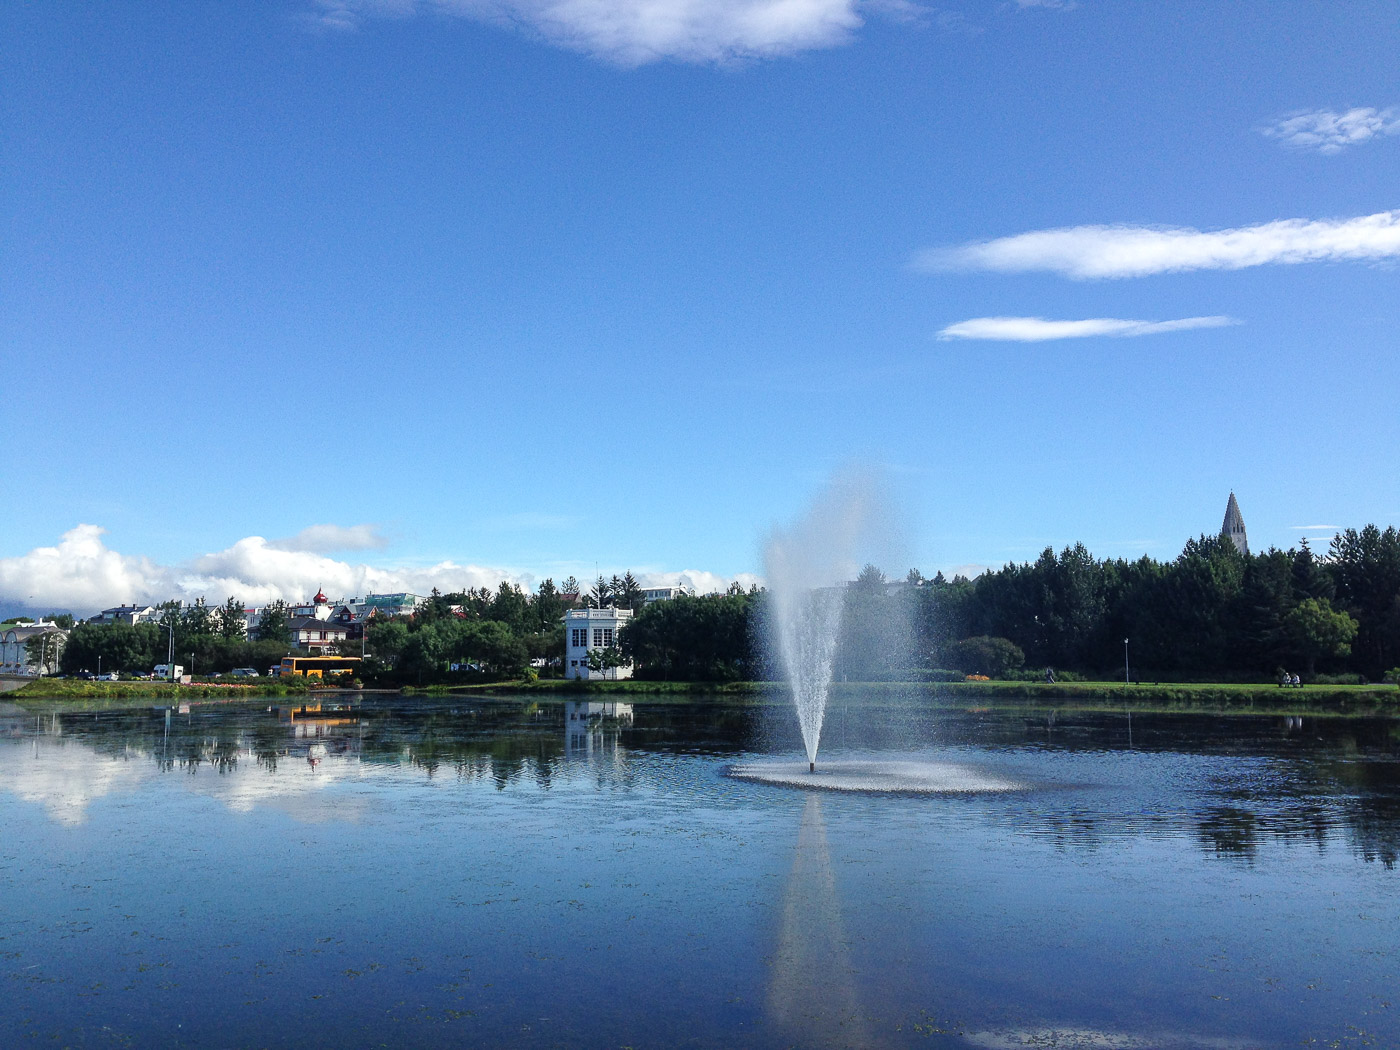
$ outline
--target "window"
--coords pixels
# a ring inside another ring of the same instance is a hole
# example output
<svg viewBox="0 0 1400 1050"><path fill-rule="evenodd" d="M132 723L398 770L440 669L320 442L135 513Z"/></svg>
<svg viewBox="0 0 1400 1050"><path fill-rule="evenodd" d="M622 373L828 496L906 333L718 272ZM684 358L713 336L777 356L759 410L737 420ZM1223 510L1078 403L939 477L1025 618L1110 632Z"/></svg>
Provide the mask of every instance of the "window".
<svg viewBox="0 0 1400 1050"><path fill-rule="evenodd" d="M610 627L603 629L603 646L610 647L613 643L613 631Z"/></svg>
<svg viewBox="0 0 1400 1050"><path fill-rule="evenodd" d="M593 647L599 647L603 646L603 628L593 628Z"/></svg>

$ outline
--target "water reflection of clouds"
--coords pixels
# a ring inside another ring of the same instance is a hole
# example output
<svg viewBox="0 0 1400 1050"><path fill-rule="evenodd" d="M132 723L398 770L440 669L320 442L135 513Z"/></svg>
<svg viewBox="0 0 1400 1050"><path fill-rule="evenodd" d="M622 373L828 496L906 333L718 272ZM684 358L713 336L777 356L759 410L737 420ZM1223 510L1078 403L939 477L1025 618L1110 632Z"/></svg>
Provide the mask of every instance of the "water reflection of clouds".
<svg viewBox="0 0 1400 1050"><path fill-rule="evenodd" d="M149 755L100 756L84 746L50 738L32 738L24 741L0 743L0 789L25 801L41 805L55 822L68 826L80 825L86 820L88 807L93 801L114 793L133 791L150 775Z"/></svg>
<svg viewBox="0 0 1400 1050"><path fill-rule="evenodd" d="M103 753L83 744L57 737L34 737L22 742L0 744L0 790L43 807L52 820L67 827L84 824L93 803L107 796L135 794L160 774L162 763L160 754L130 747L117 754ZM334 789L375 775L355 759L329 755L314 766L283 763L274 773L250 764L244 770L227 775L183 777L179 782L185 791L217 800L234 812L247 813L257 808L273 808L303 823L359 820L371 803L365 798Z"/></svg>

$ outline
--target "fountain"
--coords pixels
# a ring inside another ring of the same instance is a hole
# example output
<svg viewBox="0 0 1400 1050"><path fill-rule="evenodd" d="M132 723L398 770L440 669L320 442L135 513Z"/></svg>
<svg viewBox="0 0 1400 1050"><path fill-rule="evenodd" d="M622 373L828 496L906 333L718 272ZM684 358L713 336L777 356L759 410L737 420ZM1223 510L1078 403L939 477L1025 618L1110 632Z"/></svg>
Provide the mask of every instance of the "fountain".
<svg viewBox="0 0 1400 1050"><path fill-rule="evenodd" d="M862 559L878 546L891 547L891 536L876 534L889 528L893 517L878 474L852 469L836 476L799 521L771 533L764 551L772 640L788 682L806 756L805 764L786 762L741 763L729 768L730 776L788 786L829 788L835 790L916 793L955 793L1017 790L1025 786L1017 780L959 763L930 762L922 755L884 752L872 759L844 758L818 766L818 757L847 599L847 587ZM887 706L877 717L898 723ZM906 736L897 732L902 747L910 742Z"/></svg>
<svg viewBox="0 0 1400 1050"><path fill-rule="evenodd" d="M830 688L845 599L844 585L854 572L857 548L869 531L870 511L877 501L874 484L852 471L835 478L805 516L786 530L774 530L765 548L765 572L772 608L774 641L791 690L810 772L814 773Z"/></svg>

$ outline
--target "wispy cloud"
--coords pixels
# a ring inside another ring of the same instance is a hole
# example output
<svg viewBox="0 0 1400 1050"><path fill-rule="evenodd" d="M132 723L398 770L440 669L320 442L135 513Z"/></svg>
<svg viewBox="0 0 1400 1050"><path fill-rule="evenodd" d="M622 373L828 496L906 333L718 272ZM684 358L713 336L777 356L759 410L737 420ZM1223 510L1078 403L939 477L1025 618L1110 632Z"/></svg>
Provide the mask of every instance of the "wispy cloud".
<svg viewBox="0 0 1400 1050"><path fill-rule="evenodd" d="M1203 316L1164 321L1151 321L1105 318L1070 320L1052 320L1036 317L999 316L975 318L949 325L937 333L940 340L969 340L1035 342L1088 337L1132 337L1191 329L1223 327L1240 323L1236 319L1226 316Z"/></svg>
<svg viewBox="0 0 1400 1050"><path fill-rule="evenodd" d="M346 526L331 524L321 524L307 527L294 536L269 542L268 547L282 550L321 553L355 550L382 549L388 545L388 540L380 532L377 526L369 524Z"/></svg>
<svg viewBox="0 0 1400 1050"><path fill-rule="evenodd" d="M1289 219L1240 228L1206 231L1185 227L1153 227L1118 225L1092 225L1036 231L949 248L928 250L916 256L915 265L928 270L974 270L998 272L1051 272L1078 279L1121 278L1206 269L1237 269L1268 264L1289 264L1326 261L1375 261L1400 256L1400 211L1390 211L1344 220Z"/></svg>
<svg viewBox="0 0 1400 1050"><path fill-rule="evenodd" d="M1326 524L1317 524L1315 525L1289 526L1290 529L1296 531L1329 531L1333 532L1340 531L1341 526Z"/></svg>
<svg viewBox="0 0 1400 1050"><path fill-rule="evenodd" d="M1326 154L1334 154L1347 147L1363 143L1377 136L1400 134L1400 109L1393 107L1378 109L1371 107L1358 107L1342 112L1324 109L1293 112L1269 122L1258 129L1262 134L1292 148L1317 151Z"/></svg>
<svg viewBox="0 0 1400 1050"><path fill-rule="evenodd" d="M1072 10L1078 6L1077 0L1014 0L1015 6L1020 10L1035 9Z"/></svg>
<svg viewBox="0 0 1400 1050"><path fill-rule="evenodd" d="M336 30L354 30L373 17L402 17L425 11L524 29L551 43L630 67L665 59L702 63L778 56L844 44L863 23L861 11L892 12L905 20L914 12L914 5L894 0L873 3L866 0L315 0L310 20L319 27Z"/></svg>

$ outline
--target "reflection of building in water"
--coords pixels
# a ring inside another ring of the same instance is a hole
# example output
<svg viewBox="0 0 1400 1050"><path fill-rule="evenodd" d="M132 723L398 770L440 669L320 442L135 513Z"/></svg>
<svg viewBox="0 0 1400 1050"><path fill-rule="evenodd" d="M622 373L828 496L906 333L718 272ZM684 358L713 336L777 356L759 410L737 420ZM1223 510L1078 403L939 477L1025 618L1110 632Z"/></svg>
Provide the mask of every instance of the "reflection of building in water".
<svg viewBox="0 0 1400 1050"><path fill-rule="evenodd" d="M565 702L565 715L566 750L570 753L593 754L596 750L618 757L619 730L633 725L633 705L629 703L585 701L581 702Z"/></svg>
<svg viewBox="0 0 1400 1050"><path fill-rule="evenodd" d="M322 758L328 753L345 754L358 750L356 744L360 728L359 712L352 705L332 703L310 702L275 708L278 720L288 727L288 734L295 742L281 752L286 755L306 753L309 757Z"/></svg>
<svg viewBox="0 0 1400 1050"><path fill-rule="evenodd" d="M811 792L805 805L792 867L786 884L768 999L769 1019L804 1047L872 1046L865 1019L859 1008L849 945L842 921L839 896L826 837L820 793Z"/></svg>

